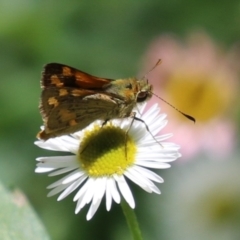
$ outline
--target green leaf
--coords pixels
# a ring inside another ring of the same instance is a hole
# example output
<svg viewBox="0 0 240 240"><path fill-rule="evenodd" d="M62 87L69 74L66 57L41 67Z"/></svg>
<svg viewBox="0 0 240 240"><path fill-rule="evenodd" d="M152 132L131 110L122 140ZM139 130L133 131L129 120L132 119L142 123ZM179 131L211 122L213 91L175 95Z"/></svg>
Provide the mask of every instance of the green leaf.
<svg viewBox="0 0 240 240"><path fill-rule="evenodd" d="M37 240L37 239L41 240L50 239L45 230L44 227L30 205L25 196L20 190L16 189L11 192L4 188L4 187L0 182L0 233L1 239L8 240L28 240L32 239Z"/></svg>

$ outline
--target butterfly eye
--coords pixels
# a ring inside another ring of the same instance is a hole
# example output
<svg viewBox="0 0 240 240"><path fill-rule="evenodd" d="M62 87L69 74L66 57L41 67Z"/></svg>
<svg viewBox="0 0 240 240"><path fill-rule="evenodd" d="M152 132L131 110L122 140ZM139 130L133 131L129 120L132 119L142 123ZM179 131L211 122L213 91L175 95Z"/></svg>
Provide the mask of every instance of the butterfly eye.
<svg viewBox="0 0 240 240"><path fill-rule="evenodd" d="M147 91L142 91L138 93L137 98L137 102L141 102L145 101L148 97L148 95L149 95Z"/></svg>

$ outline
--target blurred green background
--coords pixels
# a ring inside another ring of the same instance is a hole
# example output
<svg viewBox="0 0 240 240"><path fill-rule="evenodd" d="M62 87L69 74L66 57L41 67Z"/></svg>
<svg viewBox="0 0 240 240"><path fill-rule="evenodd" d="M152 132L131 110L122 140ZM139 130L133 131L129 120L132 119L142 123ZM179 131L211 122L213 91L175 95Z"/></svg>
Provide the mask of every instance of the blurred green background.
<svg viewBox="0 0 240 240"><path fill-rule="evenodd" d="M7 189L18 188L23 191L43 223L51 239L61 240L66 239L131 239L120 206L115 203L110 212L106 212L104 203L90 222L86 222L86 207L78 215L74 214L75 204L72 200L73 194L62 201L57 202L55 197L47 198L46 186L56 180L47 176L34 173L36 157L59 154L45 151L36 147L33 143L42 121L39 113L38 106L40 91L40 78L43 65L50 62L64 63L90 73L97 76L112 78L135 76L140 72L147 48L153 39L164 33L172 33L183 39L192 32L198 30L204 30L217 43L226 49L238 43L240 38L240 4L238 0L226 1L186 0L178 1L174 0L162 1L153 0L143 1L124 0L120 1L60 1L0 0L0 102L1 106L0 121L0 179ZM240 181L238 173L234 174L228 174L239 169L239 153L236 149L225 161L218 161L213 157L204 157L200 155L183 164L174 163L170 170L157 172L167 181L159 187L163 193L161 196L147 194L131 184L136 202L136 213L139 218L141 228L145 239L216 239L240 239L240 232L239 228L240 220ZM187 202L194 201L187 196L199 196L198 189L204 194L211 182L211 177L216 171L220 174L219 179L226 181L223 189L236 185L227 201L231 202L222 210L219 218L209 220L207 226L197 223L205 220L198 219L201 208L205 209L205 204L189 208ZM219 229L226 229L225 233L218 237ZM207 182L206 176L201 174L207 169L209 173ZM239 124L240 119L236 113L234 120ZM183 180L182 186L176 189L176 184ZM196 222L186 219L189 214ZM196 185L188 183L193 181L198 178ZM228 186L228 179L235 177ZM239 136L235 145L239 148ZM185 203L184 207L179 203L179 199Z"/></svg>

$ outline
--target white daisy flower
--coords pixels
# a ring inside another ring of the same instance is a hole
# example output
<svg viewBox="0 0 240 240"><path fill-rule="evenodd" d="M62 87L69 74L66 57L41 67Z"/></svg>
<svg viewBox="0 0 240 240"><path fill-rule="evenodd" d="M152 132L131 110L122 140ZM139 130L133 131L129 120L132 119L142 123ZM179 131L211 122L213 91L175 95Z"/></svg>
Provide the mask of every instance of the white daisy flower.
<svg viewBox="0 0 240 240"><path fill-rule="evenodd" d="M160 130L167 124L166 115L160 113L160 109L156 103L146 112L142 115L143 107L140 114L135 115L144 121L146 125L142 122L130 119L112 120L102 127L102 121L96 121L83 130L75 133L69 136L62 136L50 139L46 141L36 141L35 144L40 147L49 150L70 152L74 154L67 156L43 157L36 158L38 162L35 171L36 173L51 172L48 176L54 176L68 173L66 176L46 187L51 190L48 195L49 197L59 193L58 201L63 199L75 190L78 189L74 199L77 203L75 213L77 214L86 204L91 203L87 216L87 220L91 219L97 210L104 195L106 196L106 208L108 212L111 208L112 202L120 203L122 195L131 208L135 208L135 202L133 196L126 179L130 180L147 192L160 194L160 191L153 182L162 183L163 179L148 168L159 169L163 169L171 167L169 163L180 157L179 146L173 143L165 142L172 134L168 134L157 136Z"/></svg>

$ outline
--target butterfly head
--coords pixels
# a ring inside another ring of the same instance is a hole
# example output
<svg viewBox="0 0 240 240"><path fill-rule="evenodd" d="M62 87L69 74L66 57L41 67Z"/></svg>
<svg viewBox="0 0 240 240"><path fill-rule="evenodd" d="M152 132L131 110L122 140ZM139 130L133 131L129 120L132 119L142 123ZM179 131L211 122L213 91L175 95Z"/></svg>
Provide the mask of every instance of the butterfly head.
<svg viewBox="0 0 240 240"><path fill-rule="evenodd" d="M142 79L138 81L139 85L139 91L138 91L136 99L138 103L144 102L148 100L152 97L152 85L147 82L149 81L145 78L143 79Z"/></svg>

